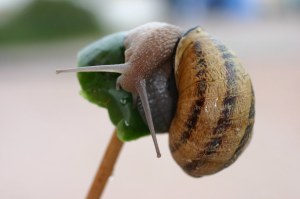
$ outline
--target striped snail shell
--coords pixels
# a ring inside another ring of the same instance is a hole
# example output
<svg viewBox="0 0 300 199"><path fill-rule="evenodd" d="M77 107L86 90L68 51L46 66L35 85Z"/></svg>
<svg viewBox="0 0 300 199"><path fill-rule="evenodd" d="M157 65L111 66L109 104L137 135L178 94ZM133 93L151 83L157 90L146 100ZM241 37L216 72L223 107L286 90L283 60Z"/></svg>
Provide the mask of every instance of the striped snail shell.
<svg viewBox="0 0 300 199"><path fill-rule="evenodd" d="M149 23L129 31L124 41L125 51L125 63L116 65L106 65L60 70L56 72L116 72L121 74L117 80L117 86L131 93L141 110L142 115L147 123L155 145L158 157L161 157L155 135L156 131L169 131L169 145L173 157L186 173L195 177L212 174L227 167L234 162L246 146L250 139L254 122L254 95L250 78L234 53L199 27L191 29L185 33L178 27L163 23ZM165 119L158 118L159 116Z"/></svg>
<svg viewBox="0 0 300 199"><path fill-rule="evenodd" d="M250 78L242 66L236 55L225 46L200 28L197 27L188 31L180 40L176 49L175 62L175 76L178 93L178 100L176 112L169 130L169 143L171 152L176 162L190 175L197 177L212 174L228 166L234 162L243 150L250 139L254 122L254 94Z"/></svg>

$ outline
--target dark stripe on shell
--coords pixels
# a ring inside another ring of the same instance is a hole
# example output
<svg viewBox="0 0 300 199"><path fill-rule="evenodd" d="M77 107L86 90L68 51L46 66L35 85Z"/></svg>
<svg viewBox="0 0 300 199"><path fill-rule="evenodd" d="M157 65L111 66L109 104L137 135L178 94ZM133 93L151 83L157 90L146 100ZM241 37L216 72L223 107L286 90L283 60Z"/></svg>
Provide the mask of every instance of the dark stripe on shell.
<svg viewBox="0 0 300 199"><path fill-rule="evenodd" d="M201 153L199 157L203 157L203 155L207 155L205 156L211 155L217 152L218 147L222 144L222 138L220 137L216 137L218 138L213 138L210 142L206 144L204 152ZM193 171L198 168L202 166L206 161L206 158L201 158L199 159L193 160L189 163L184 166L183 169L187 172Z"/></svg>
<svg viewBox="0 0 300 199"><path fill-rule="evenodd" d="M201 110L201 108L203 105L205 101L205 99L203 98L199 99L197 99L193 104L190 111L191 113L187 120L187 121L185 124L186 129L182 134L181 138L180 139L180 143L186 143L189 138L190 138L192 133L195 128L198 121Z"/></svg>
<svg viewBox="0 0 300 199"><path fill-rule="evenodd" d="M205 155L210 155L216 153L218 148L222 143L222 137L217 137L215 138L214 138L209 142L206 144L204 152Z"/></svg>
<svg viewBox="0 0 300 199"><path fill-rule="evenodd" d="M255 121L251 121L254 119L255 113L255 100L253 88L252 89L252 97L251 104L249 112L248 119L249 123L245 130L244 134L240 142L238 147L234 153L232 157L225 166L226 167L232 164L238 157L243 151L245 148L247 144L250 139L253 130L254 122Z"/></svg>
<svg viewBox="0 0 300 199"><path fill-rule="evenodd" d="M200 28L200 26L195 26L197 27L194 27L190 29L183 34L183 37L187 36L189 33L198 28Z"/></svg>
<svg viewBox="0 0 300 199"><path fill-rule="evenodd" d="M231 60L232 56L229 56L228 49L223 45L219 45L218 48L222 53L222 56L225 60L224 66L225 66L227 72L226 76L227 82L227 89L225 97L223 101L223 107L224 107L221 114L216 127L213 131L213 134L217 135L221 135L229 128L231 124L231 120L230 117L232 114L235 107L237 90L235 78L236 78L235 69L235 63Z"/></svg>
<svg viewBox="0 0 300 199"><path fill-rule="evenodd" d="M206 83L205 79L203 80L198 82L195 93L196 91L198 98L198 99L193 102L191 106L190 113L191 113L187 119L187 120L184 125L185 126L185 130L181 133L181 137L179 142L175 144L171 148L171 152L173 153L178 150L181 146L181 145L186 143L189 139L190 138L192 133L195 129L199 119L201 111L202 106L203 107L205 100L205 94L207 86ZM201 49L201 45L199 41L198 41L194 43L194 48L197 55L197 57L203 57L203 53ZM205 61L205 60L200 61L202 62L201 66L197 65L197 68L199 71L196 75L200 72L203 76L206 72L207 65Z"/></svg>
<svg viewBox="0 0 300 199"><path fill-rule="evenodd" d="M206 84L205 77L206 72L207 74L207 64L205 58L203 56L203 52L202 52L200 43L196 43L195 46L197 48L196 53L197 53L197 57L201 58L198 61L197 67L198 73L197 71L196 77L203 79L204 79L204 84Z"/></svg>
<svg viewBox="0 0 300 199"><path fill-rule="evenodd" d="M198 157L202 158L194 160L184 166L183 165L183 169L188 172L194 171L203 165L206 161L208 156L213 154L217 152L218 148L221 146L224 134L231 124L230 116L232 115L236 102L236 97L237 89L235 80L236 76L235 71L235 63L231 60L232 56L228 51L228 49L224 45L220 44L216 47L222 52L222 56L225 60L224 67L226 67L226 72L227 86L226 96L223 101L223 105L224 109L222 111L216 127L213 131L213 135L214 134L218 136L214 138L204 146L206 146L204 151L199 152Z"/></svg>
<svg viewBox="0 0 300 199"><path fill-rule="evenodd" d="M251 85L251 90L252 96L251 105L248 118L250 119L254 119L255 115L255 96L254 91L252 86Z"/></svg>

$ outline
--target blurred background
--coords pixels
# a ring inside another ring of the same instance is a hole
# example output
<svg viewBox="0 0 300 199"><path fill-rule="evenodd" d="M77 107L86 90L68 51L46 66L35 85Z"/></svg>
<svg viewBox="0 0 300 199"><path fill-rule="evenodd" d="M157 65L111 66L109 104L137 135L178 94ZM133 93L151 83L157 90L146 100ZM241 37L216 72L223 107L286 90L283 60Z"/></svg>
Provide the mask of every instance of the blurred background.
<svg viewBox="0 0 300 199"><path fill-rule="evenodd" d="M76 66L77 52L88 44L107 34L118 31L127 30L150 21L163 21L187 28L200 25L235 51L252 77L256 98L256 121L252 142L244 153L234 165L215 175L198 179L192 178L183 173L173 160L168 148L168 135L159 135L158 138L162 153L162 159L156 159L151 138L147 137L125 144L103 198L252 198L299 198L300 192L300 124L299 120L300 80L300 0L165 0L102 0L47 1L41 0L0 0L0 186L0 198L18 199L57 198L84 199L114 128L109 120L107 111L89 103L79 95L80 88L75 74L55 76L55 69Z"/></svg>

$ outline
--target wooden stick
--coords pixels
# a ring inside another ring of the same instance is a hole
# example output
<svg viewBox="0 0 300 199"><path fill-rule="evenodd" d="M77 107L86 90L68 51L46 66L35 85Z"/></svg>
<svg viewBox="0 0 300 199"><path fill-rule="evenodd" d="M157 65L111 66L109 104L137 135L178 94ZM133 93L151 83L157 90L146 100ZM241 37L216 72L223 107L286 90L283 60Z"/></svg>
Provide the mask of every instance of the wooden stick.
<svg viewBox="0 0 300 199"><path fill-rule="evenodd" d="M109 145L108 145L103 158L100 166L95 177L91 187L87 196L87 199L99 199L101 196L107 182L107 181L111 175L118 156L123 144L118 138L116 134L116 129L115 129L111 138Z"/></svg>

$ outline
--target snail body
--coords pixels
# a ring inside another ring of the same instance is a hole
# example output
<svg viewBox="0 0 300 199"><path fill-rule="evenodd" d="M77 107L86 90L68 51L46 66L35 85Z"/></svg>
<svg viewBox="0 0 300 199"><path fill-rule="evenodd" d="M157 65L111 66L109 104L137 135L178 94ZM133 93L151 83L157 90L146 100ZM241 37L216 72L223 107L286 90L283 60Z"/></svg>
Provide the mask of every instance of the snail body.
<svg viewBox="0 0 300 199"><path fill-rule="evenodd" d="M228 166L234 162L246 146L250 139L254 122L254 95L250 78L233 52L211 36L199 27L193 28L185 33L178 27L162 23L149 23L128 32L124 40L125 52L125 64L95 66L73 69L61 70L57 72L73 71L78 72L116 72L121 74L117 80L117 86L131 93L147 123L155 145L158 158L160 154L156 139L155 132L165 130L169 132L169 145L173 158L186 173L195 177L212 174ZM164 116L164 120L156 119L159 115ZM168 114L162 114L165 110ZM165 125L160 125L162 121Z"/></svg>
<svg viewBox="0 0 300 199"><path fill-rule="evenodd" d="M158 67L161 67L171 59L177 41L180 36L182 31L179 27L163 23L157 23L153 22L138 27L128 32L128 34L124 41L125 49L125 63L127 63L127 66L125 70L118 79L117 82L123 89L134 94L138 94L137 88L140 81L149 78L150 75L153 74Z"/></svg>

